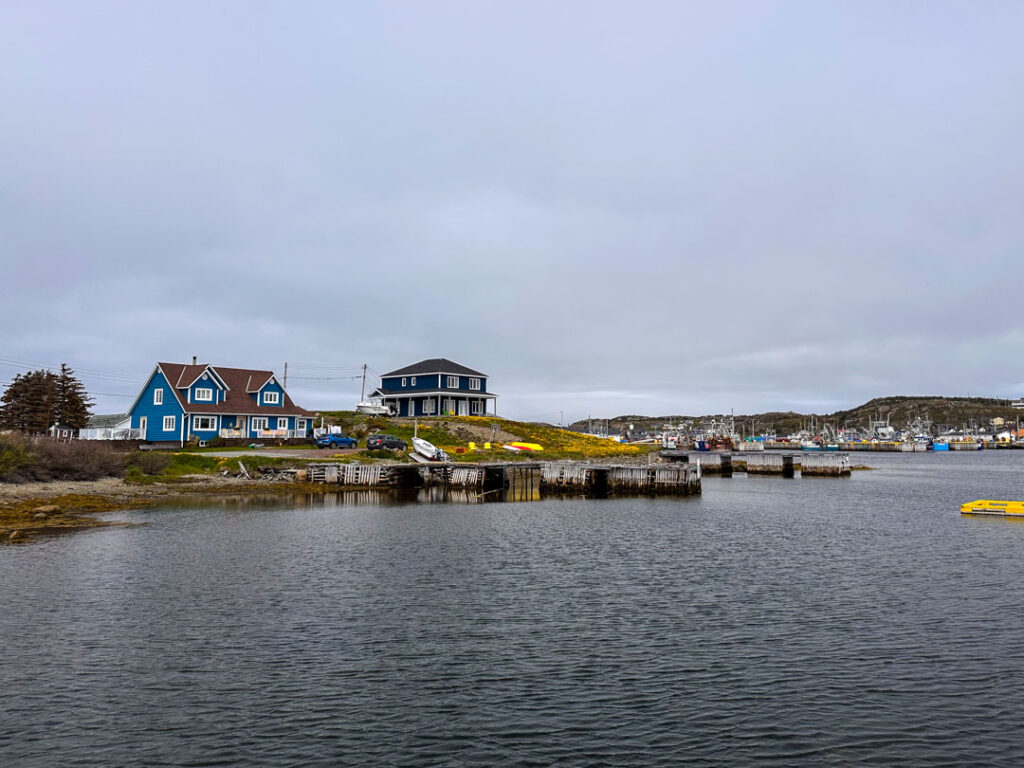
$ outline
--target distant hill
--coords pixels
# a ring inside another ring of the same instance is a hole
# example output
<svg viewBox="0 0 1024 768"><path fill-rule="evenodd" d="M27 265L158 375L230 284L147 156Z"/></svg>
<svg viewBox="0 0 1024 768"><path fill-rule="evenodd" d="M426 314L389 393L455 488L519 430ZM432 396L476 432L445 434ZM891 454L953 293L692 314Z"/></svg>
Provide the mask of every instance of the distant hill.
<svg viewBox="0 0 1024 768"><path fill-rule="evenodd" d="M893 396L875 398L855 408L826 414L783 412L735 415L737 432L752 434L773 431L781 435L793 433L808 425L812 419L819 425L826 421L839 427L866 428L871 420L885 420L898 429L906 428L917 419L930 420L938 429L959 428L973 424L979 427L986 427L990 420L997 417L1016 423L1017 419L1024 417L1024 411L1012 408L1009 400L972 397L913 396ZM665 425L692 422L696 424L729 418L728 414L659 416L623 415L607 420L608 428L615 433L627 429L631 423L636 430L658 431ZM581 420L570 425L571 429L587 431L589 421ZM593 424L604 426L605 420L593 420Z"/></svg>

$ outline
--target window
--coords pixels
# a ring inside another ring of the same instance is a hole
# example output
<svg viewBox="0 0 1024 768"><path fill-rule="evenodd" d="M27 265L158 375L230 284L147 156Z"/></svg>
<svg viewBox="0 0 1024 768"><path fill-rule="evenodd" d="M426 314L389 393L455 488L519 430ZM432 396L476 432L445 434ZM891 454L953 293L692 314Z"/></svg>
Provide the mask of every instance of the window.
<svg viewBox="0 0 1024 768"><path fill-rule="evenodd" d="M411 386L413 386L415 387L417 382L416 377L411 377Z"/></svg>
<svg viewBox="0 0 1024 768"><path fill-rule="evenodd" d="M303 434L306 430L306 419L296 419L296 431L303 432Z"/></svg>
<svg viewBox="0 0 1024 768"><path fill-rule="evenodd" d="M447 388L453 388L457 389L459 386L459 376L447 376Z"/></svg>
<svg viewBox="0 0 1024 768"><path fill-rule="evenodd" d="M196 388L194 392L194 400L198 402L208 402L213 400L213 392L212 388Z"/></svg>
<svg viewBox="0 0 1024 768"><path fill-rule="evenodd" d="M193 429L197 431L213 431L216 427L216 417L212 416L193 416Z"/></svg>
<svg viewBox="0 0 1024 768"><path fill-rule="evenodd" d="M288 419L285 417L281 417L277 419L277 430L288 430Z"/></svg>
<svg viewBox="0 0 1024 768"><path fill-rule="evenodd" d="M160 388L153 391L153 405L163 405L163 395L164 393L162 388Z"/></svg>
<svg viewBox="0 0 1024 768"><path fill-rule="evenodd" d="M251 421L251 427L253 431L267 431L269 421L268 417L253 417Z"/></svg>
<svg viewBox="0 0 1024 768"><path fill-rule="evenodd" d="M407 385L407 380L404 376L401 380L401 385L402 387L406 387Z"/></svg>
<svg viewBox="0 0 1024 768"><path fill-rule="evenodd" d="M163 417L163 431L168 432L174 431L176 427L176 417L172 415Z"/></svg>
<svg viewBox="0 0 1024 768"><path fill-rule="evenodd" d="M268 391L263 393L263 400L264 404L270 405L274 405L279 404L280 400L280 393L273 391Z"/></svg>
<svg viewBox="0 0 1024 768"><path fill-rule="evenodd" d="M469 378L469 389L479 391L481 388L481 378Z"/></svg>
<svg viewBox="0 0 1024 768"><path fill-rule="evenodd" d="M471 413L474 415L482 415L483 411L482 407L483 405L482 401L473 401L471 404Z"/></svg>
<svg viewBox="0 0 1024 768"><path fill-rule="evenodd" d="M431 415L435 413L435 407L436 403L434 399L423 400L423 415Z"/></svg>

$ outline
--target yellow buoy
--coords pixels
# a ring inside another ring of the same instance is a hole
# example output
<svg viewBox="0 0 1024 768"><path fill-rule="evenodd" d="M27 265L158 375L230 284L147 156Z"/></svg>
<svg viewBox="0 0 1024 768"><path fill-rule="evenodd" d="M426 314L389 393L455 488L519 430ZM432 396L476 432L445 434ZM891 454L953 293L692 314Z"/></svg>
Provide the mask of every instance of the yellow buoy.
<svg viewBox="0 0 1024 768"><path fill-rule="evenodd" d="M1006 516L1024 516L1024 501L1010 501L981 499L961 504L961 514L976 514Z"/></svg>

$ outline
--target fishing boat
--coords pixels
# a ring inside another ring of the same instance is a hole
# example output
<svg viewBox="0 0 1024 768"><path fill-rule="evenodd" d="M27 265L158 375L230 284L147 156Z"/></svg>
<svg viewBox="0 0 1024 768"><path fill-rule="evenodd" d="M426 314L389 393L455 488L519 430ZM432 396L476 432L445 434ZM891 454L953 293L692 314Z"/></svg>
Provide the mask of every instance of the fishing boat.
<svg viewBox="0 0 1024 768"><path fill-rule="evenodd" d="M445 452L424 439L415 436L411 438L415 452L427 459L431 461L448 461L449 457Z"/></svg>
<svg viewBox="0 0 1024 768"><path fill-rule="evenodd" d="M367 366L365 363L363 366L361 395L360 400L356 406L356 411L360 413L368 415L389 416L395 415L393 406L384 404L378 399L372 398L368 401L365 396L365 390Z"/></svg>

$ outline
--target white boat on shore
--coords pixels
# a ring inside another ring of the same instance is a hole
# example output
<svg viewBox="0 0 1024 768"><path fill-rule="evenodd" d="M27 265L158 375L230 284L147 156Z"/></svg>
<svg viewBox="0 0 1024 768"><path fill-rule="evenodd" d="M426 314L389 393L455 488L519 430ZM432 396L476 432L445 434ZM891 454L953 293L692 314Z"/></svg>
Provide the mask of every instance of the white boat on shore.
<svg viewBox="0 0 1024 768"><path fill-rule="evenodd" d="M363 365L361 396L360 400L356 405L355 410L359 413L368 415L389 416L395 415L395 408L391 405L386 405L378 399L373 399L367 400L365 396L367 364Z"/></svg>
<svg viewBox="0 0 1024 768"><path fill-rule="evenodd" d="M362 401L356 404L356 411L363 414L370 415L390 416L394 415L394 410L392 406L383 404L379 402L369 401Z"/></svg>
<svg viewBox="0 0 1024 768"><path fill-rule="evenodd" d="M415 436L411 438L415 452L427 459L431 461L448 461L449 457L445 452L424 439Z"/></svg>

